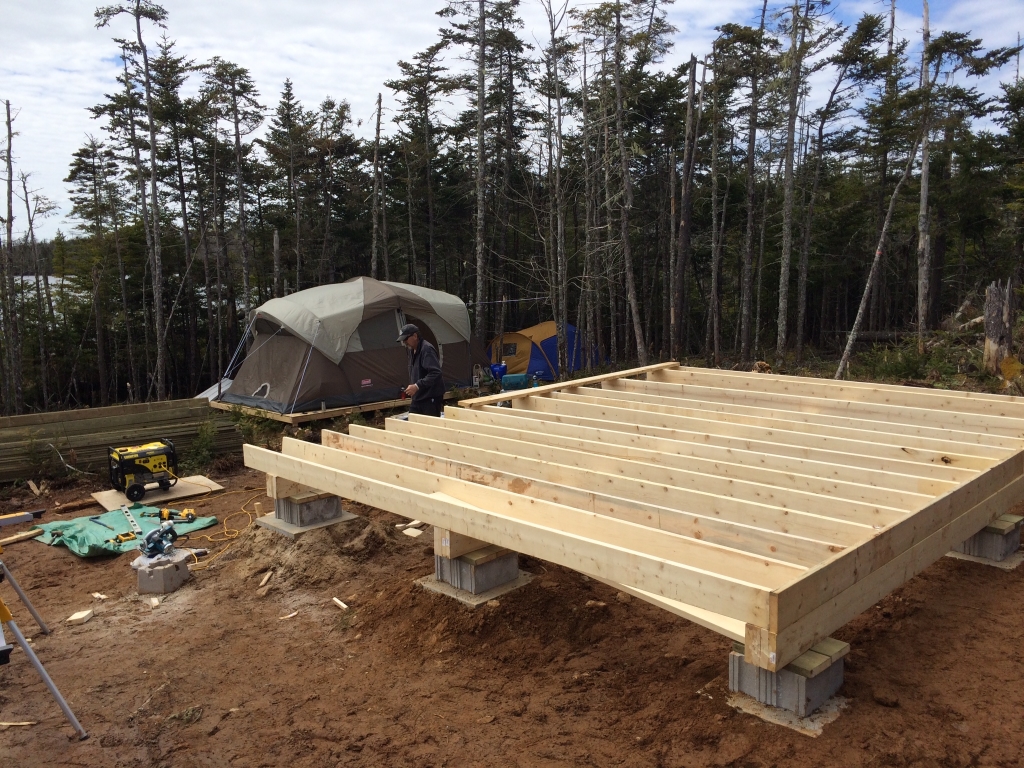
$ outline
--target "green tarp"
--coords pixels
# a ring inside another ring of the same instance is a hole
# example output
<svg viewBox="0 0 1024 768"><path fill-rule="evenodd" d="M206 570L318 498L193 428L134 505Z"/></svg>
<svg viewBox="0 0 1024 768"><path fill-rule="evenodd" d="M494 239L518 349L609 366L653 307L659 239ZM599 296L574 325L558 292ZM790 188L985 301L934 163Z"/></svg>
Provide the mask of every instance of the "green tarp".
<svg viewBox="0 0 1024 768"><path fill-rule="evenodd" d="M140 543L138 539L120 543L109 541L119 534L131 532L131 526L121 510L115 510L96 516L88 516L38 525L45 533L35 540L46 544L63 545L76 555L83 557L125 553L137 550ZM159 518L144 515L159 513L159 508L149 507L136 503L129 508L143 532L143 536L160 525ZM174 527L179 536L216 525L217 517L199 517L192 523L175 522ZM55 537L57 531L62 532Z"/></svg>

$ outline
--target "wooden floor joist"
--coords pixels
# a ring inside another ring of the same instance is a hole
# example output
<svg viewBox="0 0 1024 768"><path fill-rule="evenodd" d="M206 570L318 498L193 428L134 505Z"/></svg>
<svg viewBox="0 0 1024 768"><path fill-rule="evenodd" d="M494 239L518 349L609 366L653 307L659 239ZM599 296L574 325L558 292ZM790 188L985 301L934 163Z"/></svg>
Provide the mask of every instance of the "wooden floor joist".
<svg viewBox="0 0 1024 768"><path fill-rule="evenodd" d="M324 430L321 446L285 438L281 454L246 445L246 464L275 477L416 518L444 529L568 566L743 643L748 661L771 671L781 668L1024 498L1024 398L692 368L667 363L466 401L439 418L388 419L384 430L352 425L347 435Z"/></svg>

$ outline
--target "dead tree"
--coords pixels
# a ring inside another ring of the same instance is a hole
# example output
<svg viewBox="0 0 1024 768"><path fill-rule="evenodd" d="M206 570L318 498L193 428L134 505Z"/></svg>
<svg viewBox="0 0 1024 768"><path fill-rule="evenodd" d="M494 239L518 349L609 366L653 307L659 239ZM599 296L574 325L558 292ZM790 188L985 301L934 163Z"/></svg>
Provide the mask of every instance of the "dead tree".
<svg viewBox="0 0 1024 768"><path fill-rule="evenodd" d="M1015 318L1014 293L1014 282L1011 277L1004 285L997 280L987 287L984 308L985 339L984 344L984 369L992 375L1001 375L1000 365L1003 359L1012 353L1012 334Z"/></svg>

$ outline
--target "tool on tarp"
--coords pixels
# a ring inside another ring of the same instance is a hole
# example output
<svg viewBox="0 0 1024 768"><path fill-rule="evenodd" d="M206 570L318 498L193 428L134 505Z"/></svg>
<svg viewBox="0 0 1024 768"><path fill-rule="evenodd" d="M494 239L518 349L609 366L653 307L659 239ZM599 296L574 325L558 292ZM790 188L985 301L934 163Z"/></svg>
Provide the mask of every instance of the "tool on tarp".
<svg viewBox="0 0 1024 768"><path fill-rule="evenodd" d="M141 517L157 517L162 521L191 523L196 521L197 517L194 509L190 508L183 509L180 513L173 510L164 508L157 512L143 513Z"/></svg>
<svg viewBox="0 0 1024 768"><path fill-rule="evenodd" d="M99 515L89 517L89 520L112 531L116 530L111 526L103 522L99 519Z"/></svg>
<svg viewBox="0 0 1024 768"><path fill-rule="evenodd" d="M113 538L106 541L106 543L113 543L122 544L142 537L143 531L134 517L131 513L126 505L121 505L121 511L125 516L132 530L124 533L118 534Z"/></svg>

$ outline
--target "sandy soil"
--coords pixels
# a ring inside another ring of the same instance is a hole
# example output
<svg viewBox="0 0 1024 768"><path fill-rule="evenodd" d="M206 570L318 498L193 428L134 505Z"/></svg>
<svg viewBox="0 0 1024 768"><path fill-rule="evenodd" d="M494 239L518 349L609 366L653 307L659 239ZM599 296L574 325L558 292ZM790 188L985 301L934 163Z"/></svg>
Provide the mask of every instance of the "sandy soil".
<svg viewBox="0 0 1024 768"><path fill-rule="evenodd" d="M32 541L10 545L2 556L55 631L42 637L7 584L0 587L21 626L91 737L79 743L19 648L0 672L0 721L39 721L36 726L0 730L0 765L5 766L431 766L1015 766L1024 764L1023 574L945 558L837 633L853 645L841 694L849 705L817 740L736 712L726 704L728 640L565 569L525 557L521 566L537 575L532 584L474 612L423 590L412 581L432 570L430 536L415 540L394 532L394 515L353 505L362 519L307 535L294 544L254 526L241 534L228 552L154 610L138 598L129 556L89 561ZM219 479L233 493L197 503L200 514L228 515L246 501L260 501L262 476L243 470ZM68 627L62 619L88 606L97 614L84 626ZM62 501L80 498L90 489L83 485L51 494ZM29 497L6 501L0 512L31 506ZM330 601L334 596L352 606L344 613ZM266 588L258 587L269 568L275 572Z"/></svg>

